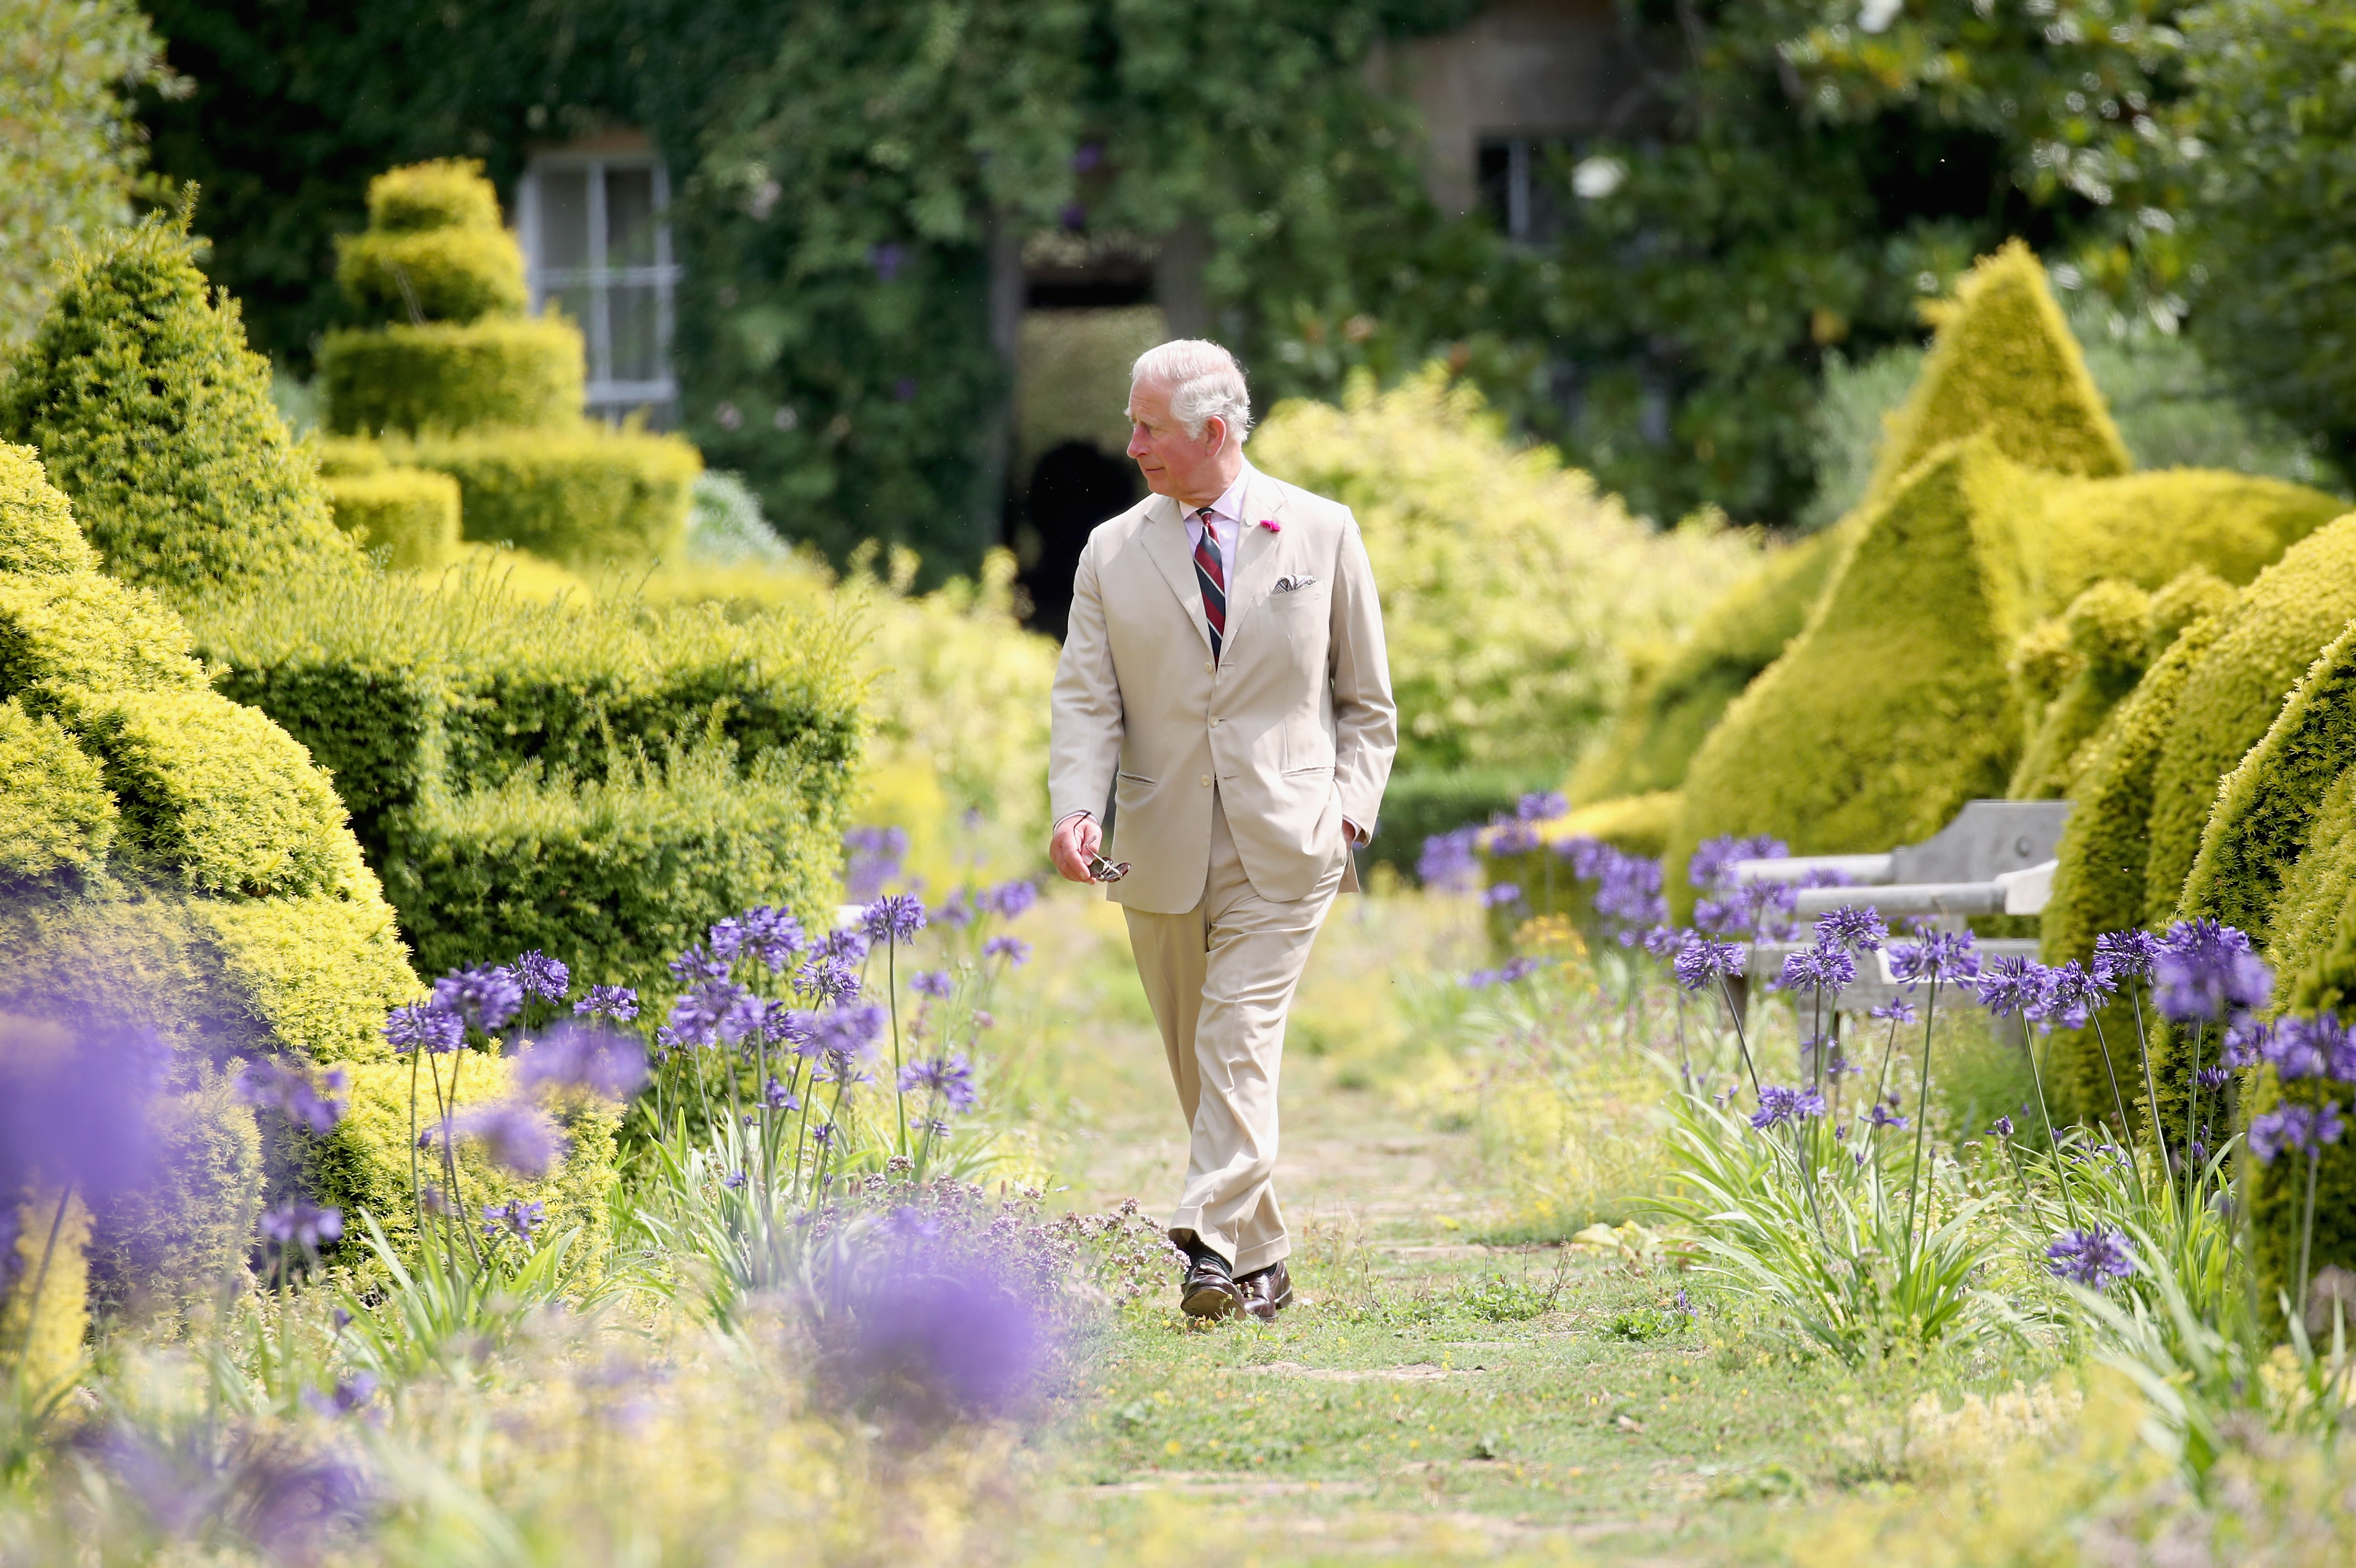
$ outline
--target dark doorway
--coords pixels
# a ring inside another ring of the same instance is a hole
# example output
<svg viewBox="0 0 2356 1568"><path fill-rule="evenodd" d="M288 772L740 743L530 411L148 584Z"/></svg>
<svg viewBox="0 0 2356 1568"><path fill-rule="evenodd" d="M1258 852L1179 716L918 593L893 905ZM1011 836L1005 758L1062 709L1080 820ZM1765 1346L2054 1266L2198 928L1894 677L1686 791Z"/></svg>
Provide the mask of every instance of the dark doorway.
<svg viewBox="0 0 2356 1568"><path fill-rule="evenodd" d="M1037 552L1020 577L1033 607L1030 625L1060 640L1066 632L1075 571L1091 529L1133 505L1142 495L1141 481L1133 462L1108 454L1091 443L1073 440L1048 450L1033 465L1024 496L1024 518L1037 540Z"/></svg>

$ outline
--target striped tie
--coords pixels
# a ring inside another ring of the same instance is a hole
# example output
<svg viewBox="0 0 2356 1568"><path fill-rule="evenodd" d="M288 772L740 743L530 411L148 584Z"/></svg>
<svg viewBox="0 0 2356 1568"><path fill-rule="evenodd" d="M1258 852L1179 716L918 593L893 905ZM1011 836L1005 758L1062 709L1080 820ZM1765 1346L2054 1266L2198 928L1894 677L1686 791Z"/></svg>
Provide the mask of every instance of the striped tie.
<svg viewBox="0 0 2356 1568"><path fill-rule="evenodd" d="M1197 515L1202 526L1202 533L1194 553L1194 563L1203 596L1205 614L1215 661L1221 655L1225 626L1225 593L1223 570L1213 529L1211 509L1205 507Z"/></svg>

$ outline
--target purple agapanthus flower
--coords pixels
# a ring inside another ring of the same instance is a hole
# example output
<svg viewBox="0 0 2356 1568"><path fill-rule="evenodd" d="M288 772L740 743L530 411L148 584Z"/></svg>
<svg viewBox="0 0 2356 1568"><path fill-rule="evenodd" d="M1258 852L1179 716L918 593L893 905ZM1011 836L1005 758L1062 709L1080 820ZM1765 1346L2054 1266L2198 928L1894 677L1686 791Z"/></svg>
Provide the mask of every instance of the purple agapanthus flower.
<svg viewBox="0 0 2356 1568"><path fill-rule="evenodd" d="M1696 848L1688 865L1688 877L1693 886L1702 889L1717 888L1730 880L1733 862L1748 859L1774 859L1789 858L1789 847L1784 841L1767 835L1746 837L1722 836L1705 840Z"/></svg>
<svg viewBox="0 0 2356 1568"><path fill-rule="evenodd" d="M863 1401L884 1401L904 1406L911 1416L935 1421L960 1413L997 1416L1013 1413L1031 1397L1052 1352L1052 1325L1024 1272L991 1252L913 1234L873 1248L864 1267L837 1289L843 1309L841 1328L820 1342L830 1377Z"/></svg>
<svg viewBox="0 0 2356 1568"><path fill-rule="evenodd" d="M626 1022L637 1019L639 1009L638 997L635 988L617 985L596 985L590 987L574 1006L575 1016L597 1018L616 1022Z"/></svg>
<svg viewBox="0 0 2356 1568"><path fill-rule="evenodd" d="M1770 1084L1759 1090L1760 1107L1749 1119L1754 1128L1764 1130L1786 1124L1794 1124L1822 1116L1826 1111L1826 1102L1821 1093L1805 1085L1788 1087Z"/></svg>
<svg viewBox="0 0 2356 1568"><path fill-rule="evenodd" d="M1909 1119L1892 1109L1891 1105L1877 1101L1870 1107L1868 1117L1869 1125L1876 1129L1891 1128L1903 1129L1910 1125Z"/></svg>
<svg viewBox="0 0 2356 1568"><path fill-rule="evenodd" d="M926 911L922 901L914 894L904 893L880 897L866 906L862 913L862 929L872 942L905 942L926 924Z"/></svg>
<svg viewBox="0 0 2356 1568"><path fill-rule="evenodd" d="M802 1109L802 1102L779 1080L771 1075L766 1081L762 1091L761 1103L765 1109L773 1112L793 1112Z"/></svg>
<svg viewBox="0 0 2356 1568"><path fill-rule="evenodd" d="M1019 918L1036 904L1039 893L1036 884L1027 879L1006 881L978 895L977 903L980 909L1009 922Z"/></svg>
<svg viewBox="0 0 2356 1568"><path fill-rule="evenodd" d="M1477 848L1478 829L1468 827L1426 837L1417 867L1417 879L1426 888L1454 891L1471 891L1477 885L1480 874Z"/></svg>
<svg viewBox="0 0 2356 1568"><path fill-rule="evenodd" d="M2098 973L2091 971L2075 959L2046 969L2042 978L2041 994L2030 1008L2028 1016L2050 1028L2084 1029L2094 1014L2110 1002L2115 986Z"/></svg>
<svg viewBox="0 0 2356 1568"><path fill-rule="evenodd" d="M1900 997L1890 1002L1869 1009L1869 1016L1876 1019L1889 1022L1894 1025L1910 1024L1918 1020L1919 1015L1911 1002Z"/></svg>
<svg viewBox="0 0 2356 1568"><path fill-rule="evenodd" d="M518 1174L535 1179L543 1177L570 1147L570 1139L546 1113L520 1102L507 1101L467 1109L426 1129L419 1137L420 1147L441 1148L454 1136L477 1139L495 1164Z"/></svg>
<svg viewBox="0 0 2356 1568"><path fill-rule="evenodd" d="M2100 934L2096 939L2094 953L2094 969L2115 984L2149 976L2161 948L2159 940L2149 932L2137 929Z"/></svg>
<svg viewBox="0 0 2356 1568"><path fill-rule="evenodd" d="M1912 943L1894 943L1889 948L1890 970L1895 978L1910 987L1925 981L1959 983L1976 978L1981 967L1973 933L1965 931L1957 933L1930 932Z"/></svg>
<svg viewBox="0 0 2356 1568"><path fill-rule="evenodd" d="M1561 793L1550 791L1524 794L1516 803L1515 816L1523 823L1540 823L1557 820L1568 816L1570 809L1567 797Z"/></svg>
<svg viewBox="0 0 2356 1568"><path fill-rule="evenodd" d="M869 955L869 942L863 931L853 925L830 930L819 942L813 951L818 955L852 965L862 963Z"/></svg>
<svg viewBox="0 0 2356 1568"><path fill-rule="evenodd" d="M1845 905L1817 917L1814 923L1818 943L1837 945L1856 953L1875 951L1882 945L1888 935L1887 928L1876 908Z"/></svg>
<svg viewBox="0 0 2356 1568"><path fill-rule="evenodd" d="M2334 1019L2321 1017L2293 1015L2254 1031L2236 1028L2233 1034L2246 1038L2254 1032L2256 1038L2251 1040L2258 1058L2273 1067L2278 1079L2286 1082L2328 1075L2335 1057L2345 1045L2345 1032Z"/></svg>
<svg viewBox="0 0 2356 1568"><path fill-rule="evenodd" d="M1741 953L1732 944L1697 933L1693 933L1673 960L1673 968L1678 983L1686 991L1700 991L1723 976L1732 976L1741 971Z"/></svg>
<svg viewBox="0 0 2356 1568"><path fill-rule="evenodd" d="M525 996L517 974L506 966L487 966L454 971L434 982L434 1006L460 1019L466 1025L487 1034L506 1025L520 1008Z"/></svg>
<svg viewBox="0 0 2356 1568"><path fill-rule="evenodd" d="M1794 950L1786 955L1781 971L1772 984L1775 988L1788 990L1814 989L1837 992L1856 982L1858 970L1854 960L1844 947L1820 943L1812 946Z"/></svg>
<svg viewBox="0 0 2356 1568"><path fill-rule="evenodd" d="M1986 965L1976 978L1975 991L1982 1006L1995 1018L2024 1016L2041 1002L2045 993L2045 972L2041 965L2024 956L2001 956Z"/></svg>
<svg viewBox="0 0 2356 1568"><path fill-rule="evenodd" d="M2232 1082L2233 1074L2229 1069L2222 1067L2207 1067L2199 1070L2194 1075L2194 1082L2201 1091L2212 1093L2220 1093Z"/></svg>
<svg viewBox="0 0 2356 1568"><path fill-rule="evenodd" d="M1487 848L1491 857L1509 857L1532 853L1543 848L1545 840L1537 828L1529 824L1507 819L1500 821L1491 828Z"/></svg>
<svg viewBox="0 0 2356 1568"><path fill-rule="evenodd" d="M1522 891L1518 885L1507 882L1493 884L1483 891L1482 902L1484 908L1494 909L1518 902L1522 897Z"/></svg>
<svg viewBox="0 0 2356 1568"><path fill-rule="evenodd" d="M2049 1268L2052 1275L2091 1289L2106 1289L2113 1281L2132 1276L2140 1265L2133 1247L2124 1232L2111 1227L2097 1226L2067 1231L2048 1246Z"/></svg>
<svg viewBox="0 0 2356 1568"><path fill-rule="evenodd" d="M842 837L848 862L844 881L851 902L867 903L880 895L884 884L899 875L910 843L904 829L887 827L860 827L846 831Z"/></svg>
<svg viewBox="0 0 2356 1568"><path fill-rule="evenodd" d="M291 1125L321 1136L331 1130L343 1115L348 1077L343 1069L331 1070L316 1083L307 1069L281 1060L266 1058L247 1061L235 1086L241 1099L258 1109L276 1112Z"/></svg>
<svg viewBox="0 0 2356 1568"><path fill-rule="evenodd" d="M1654 926L1644 933L1642 944L1647 953L1656 958L1673 958L1675 955L1693 934L1690 931L1676 929L1664 923Z"/></svg>
<svg viewBox="0 0 2356 1568"><path fill-rule="evenodd" d="M2254 1009L2265 1004L2271 991L2272 972L2251 949L2248 936L2235 928L2205 919L2173 925L2154 961L2153 978L2156 1003L2164 1016L2179 1022L2214 1021L2235 1010Z"/></svg>
<svg viewBox="0 0 2356 1568"><path fill-rule="evenodd" d="M567 965L535 948L519 955L511 967L524 995L552 1001L562 999L570 989L570 973Z"/></svg>
<svg viewBox="0 0 2356 1568"><path fill-rule="evenodd" d="M259 1218L259 1228L264 1238L284 1248L298 1247L313 1253L323 1243L339 1240L344 1225L339 1209L317 1207L298 1197L283 1205L264 1211Z"/></svg>
<svg viewBox="0 0 2356 1568"><path fill-rule="evenodd" d="M1617 933L1622 945L1633 945L1640 929L1665 921L1669 910L1663 891L1663 869L1659 860L1625 854L1606 845L1592 862L1599 885L1592 902L1598 913L1618 928Z"/></svg>
<svg viewBox="0 0 2356 1568"><path fill-rule="evenodd" d="M397 1055L421 1049L433 1055L455 1053L464 1043L465 1025L463 1019L427 1001L397 1007L391 1011L381 1032Z"/></svg>
<svg viewBox="0 0 2356 1568"><path fill-rule="evenodd" d="M930 911L930 918L933 924L961 931L971 925L978 917L977 911L968 898L967 890L959 888L952 891L948 898Z"/></svg>
<svg viewBox="0 0 2356 1568"><path fill-rule="evenodd" d="M2269 1163L2281 1153L2317 1154L2323 1148L2338 1142L2347 1126L2337 1103L2328 1102L2317 1106L2289 1104L2251 1118L2247 1134L2247 1147L2261 1163Z"/></svg>
<svg viewBox="0 0 2356 1568"><path fill-rule="evenodd" d="M1004 958L1011 966L1019 967L1027 963L1032 952L1032 944L1022 939L1005 933L987 939L983 947L983 956Z"/></svg>
<svg viewBox="0 0 2356 1568"><path fill-rule="evenodd" d="M937 1060L911 1063L900 1073L899 1087L905 1092L923 1092L938 1095L946 1108L956 1114L969 1110L979 1098L972 1065L964 1054L954 1054Z"/></svg>
<svg viewBox="0 0 2356 1568"><path fill-rule="evenodd" d="M483 1232L486 1237L496 1238L506 1232L528 1243L544 1219L546 1204L543 1200L517 1199L503 1204L485 1205L483 1211Z"/></svg>
<svg viewBox="0 0 2356 1568"><path fill-rule="evenodd" d="M945 999L953 995L955 988L955 980L946 970L923 970L913 974L909 978L910 989L920 995Z"/></svg>
<svg viewBox="0 0 2356 1568"><path fill-rule="evenodd" d="M683 986L691 986L704 979L719 980L727 978L733 968L733 956L715 953L707 944L700 942L690 945L669 961L667 966L670 975Z"/></svg>
<svg viewBox="0 0 2356 1568"><path fill-rule="evenodd" d="M718 1041L738 1040L758 1025L764 1011L759 999L742 984L723 979L705 979L680 995L670 1010L668 1021L682 1044L692 1046L711 1046Z"/></svg>
<svg viewBox="0 0 2356 1568"><path fill-rule="evenodd" d="M796 989L824 1003L842 1003L858 996L862 984L859 975L848 961L832 956L815 956L805 962L797 973L794 983Z"/></svg>
<svg viewBox="0 0 2356 1568"><path fill-rule="evenodd" d="M2008 1139L2013 1136L2015 1130L2015 1123L2009 1115L1997 1115L1991 1124L1991 1131L2000 1139Z"/></svg>
<svg viewBox="0 0 2356 1568"><path fill-rule="evenodd" d="M626 1099L644 1084L648 1072L645 1049L638 1041L622 1035L569 1021L561 1021L537 1039L528 1041L513 1059L517 1084L527 1089L547 1086L579 1088L616 1100Z"/></svg>
<svg viewBox="0 0 2356 1568"><path fill-rule="evenodd" d="M888 1020L887 1010L879 1005L841 1005L819 1013L816 1038L819 1049L828 1055L849 1060L864 1055L879 1039Z"/></svg>
<svg viewBox="0 0 2356 1568"><path fill-rule="evenodd" d="M765 904L746 910L739 919L743 933L743 950L774 974L781 974L809 943L799 921L791 913Z"/></svg>

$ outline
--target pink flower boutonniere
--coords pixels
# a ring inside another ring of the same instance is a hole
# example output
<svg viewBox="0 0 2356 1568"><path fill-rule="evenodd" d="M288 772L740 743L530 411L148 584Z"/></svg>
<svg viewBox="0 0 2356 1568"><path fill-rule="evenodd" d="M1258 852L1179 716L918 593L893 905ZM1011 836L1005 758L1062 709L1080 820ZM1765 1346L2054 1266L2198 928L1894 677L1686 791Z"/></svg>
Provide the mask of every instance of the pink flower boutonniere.
<svg viewBox="0 0 2356 1568"><path fill-rule="evenodd" d="M1258 525L1273 534L1280 532L1280 527L1277 520L1270 518L1263 518Z"/></svg>

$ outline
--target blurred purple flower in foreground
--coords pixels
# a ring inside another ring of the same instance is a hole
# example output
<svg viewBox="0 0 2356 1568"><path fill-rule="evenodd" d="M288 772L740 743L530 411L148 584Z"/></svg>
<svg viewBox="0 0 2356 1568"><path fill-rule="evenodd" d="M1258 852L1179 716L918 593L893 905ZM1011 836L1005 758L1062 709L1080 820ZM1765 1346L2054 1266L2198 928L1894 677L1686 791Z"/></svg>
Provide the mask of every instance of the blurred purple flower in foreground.
<svg viewBox="0 0 2356 1568"><path fill-rule="evenodd" d="M1032 952L1032 945L1023 939L1005 934L989 938L984 944L983 954L985 957L1003 957L1012 967L1020 967L1028 961Z"/></svg>
<svg viewBox="0 0 2356 1568"><path fill-rule="evenodd" d="M419 1135L419 1147L440 1149L454 1136L479 1139L490 1159L504 1168L530 1178L542 1178L569 1147L570 1139L546 1114L530 1105L510 1101L460 1111L455 1116L428 1127Z"/></svg>
<svg viewBox="0 0 2356 1568"><path fill-rule="evenodd" d="M899 1086L905 1092L922 1091L938 1094L948 1109L959 1114L970 1109L978 1098L973 1069L968 1058L960 1052L935 1061L912 1063L900 1072Z"/></svg>
<svg viewBox="0 0 2356 1568"><path fill-rule="evenodd" d="M574 1004L575 1016L597 1018L616 1022L626 1022L637 1019L639 1009L637 992L632 987L615 985L594 985Z"/></svg>
<svg viewBox="0 0 2356 1568"><path fill-rule="evenodd" d="M1478 828L1468 827L1426 837L1417 867L1417 878L1425 888L1453 891L1471 891L1478 880L1480 869L1477 852Z"/></svg>
<svg viewBox="0 0 2356 1568"><path fill-rule="evenodd" d="M637 1040L567 1020L557 1023L539 1038L527 1041L513 1060L517 1084L526 1089L546 1086L585 1089L611 1099L626 1099L645 1083L648 1068L644 1048Z"/></svg>
<svg viewBox="0 0 2356 1568"><path fill-rule="evenodd" d="M846 1241L835 1265L851 1276L831 1281L840 1307L821 1339L832 1380L854 1403L925 1422L953 1414L995 1416L1013 1413L1031 1398L1053 1349L1052 1322L1015 1263L976 1243L980 1239L944 1235L911 1211Z"/></svg>
<svg viewBox="0 0 2356 1568"><path fill-rule="evenodd" d="M2234 1011L2256 1008L2264 1004L2271 992L2272 972L2250 948L2249 937L2238 929L2207 919L2178 923L2169 933L2153 962L2153 984L2158 1007L2164 1016L2179 1022L2214 1021Z"/></svg>
<svg viewBox="0 0 2356 1568"><path fill-rule="evenodd" d="M291 1125L319 1136L330 1131L343 1113L348 1078L343 1069L330 1070L317 1085L306 1069L280 1060L266 1058L247 1062L236 1083L238 1097L257 1109L275 1112Z"/></svg>
<svg viewBox="0 0 2356 1568"><path fill-rule="evenodd" d="M149 1103L161 1089L168 1054L153 1034L90 1017L75 1008L50 1019L0 1013L0 1192L37 1185L70 1189L87 1201L130 1189L146 1179L156 1152L149 1122Z"/></svg>
<svg viewBox="0 0 2356 1568"><path fill-rule="evenodd" d="M339 1240L344 1226L339 1209L316 1207L299 1198L262 1213L259 1221L261 1232L266 1239L286 1248L299 1247L307 1252L316 1252L322 1243Z"/></svg>
<svg viewBox="0 0 2356 1568"><path fill-rule="evenodd" d="M507 967L487 965L453 972L434 982L434 1004L437 1008L458 1017L466 1025L485 1033L495 1031L512 1019L521 1007L524 996L522 985L514 972Z"/></svg>
<svg viewBox="0 0 2356 1568"><path fill-rule="evenodd" d="M465 1026L463 1019L427 1001L394 1008L381 1031L396 1054L406 1054L421 1049L432 1055L447 1055L458 1050L464 1044Z"/></svg>

